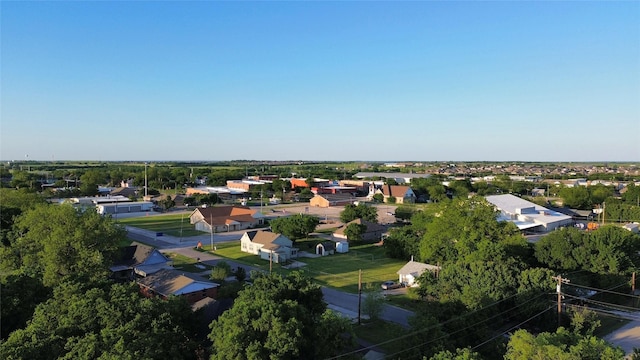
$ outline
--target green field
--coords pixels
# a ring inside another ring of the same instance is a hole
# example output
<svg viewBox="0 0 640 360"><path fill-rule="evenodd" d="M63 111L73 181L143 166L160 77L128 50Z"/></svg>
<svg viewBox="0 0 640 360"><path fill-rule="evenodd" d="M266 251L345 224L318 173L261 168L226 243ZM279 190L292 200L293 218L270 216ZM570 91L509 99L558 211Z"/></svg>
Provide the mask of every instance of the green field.
<svg viewBox="0 0 640 360"><path fill-rule="evenodd" d="M136 227L157 232L161 232L165 234L177 237L186 237L207 234L203 232L195 230L195 226L189 223L189 214L175 214L157 215L131 218L119 219L118 222L124 225Z"/></svg>
<svg viewBox="0 0 640 360"><path fill-rule="evenodd" d="M298 258L297 260L307 265L297 269L314 279L320 284L353 293L357 292L359 270L362 270L362 281L365 288L379 288L380 283L387 280L396 280L398 276L396 272L407 262L387 258L380 247L373 245L363 245L350 248L349 254L337 254L316 258ZM269 262L261 259L256 255L245 253L240 250L240 241L217 244L216 255L224 257L253 266L265 271L269 271ZM285 273L292 271L284 268L279 264L272 264L272 272ZM311 239L296 245L302 245L313 240ZM205 247L210 248L210 245Z"/></svg>

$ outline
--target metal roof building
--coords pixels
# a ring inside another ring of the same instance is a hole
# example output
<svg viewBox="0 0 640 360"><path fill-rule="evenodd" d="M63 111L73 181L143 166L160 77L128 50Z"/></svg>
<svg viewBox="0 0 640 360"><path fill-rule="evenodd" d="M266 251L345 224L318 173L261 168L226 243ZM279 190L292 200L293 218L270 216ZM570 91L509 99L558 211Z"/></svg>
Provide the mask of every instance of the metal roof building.
<svg viewBox="0 0 640 360"><path fill-rule="evenodd" d="M486 200L495 206L500 212L499 220L509 221L514 223L520 230L530 230L538 232L547 232L560 227L572 225L572 217L546 208L513 195L507 194L505 195L497 195L487 196Z"/></svg>

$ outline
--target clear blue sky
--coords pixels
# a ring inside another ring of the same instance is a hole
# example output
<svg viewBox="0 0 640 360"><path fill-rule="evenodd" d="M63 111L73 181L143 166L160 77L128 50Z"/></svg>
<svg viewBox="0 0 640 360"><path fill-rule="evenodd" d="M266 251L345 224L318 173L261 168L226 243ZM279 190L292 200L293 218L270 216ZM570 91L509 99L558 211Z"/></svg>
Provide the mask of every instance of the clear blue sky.
<svg viewBox="0 0 640 360"><path fill-rule="evenodd" d="M372 2L365 1L271 2L126 2L1 2L1 109L0 160L33 160L354 160L387 161L412 160L437 161L640 161L640 2L521 1L473 2L442 1Z"/></svg>

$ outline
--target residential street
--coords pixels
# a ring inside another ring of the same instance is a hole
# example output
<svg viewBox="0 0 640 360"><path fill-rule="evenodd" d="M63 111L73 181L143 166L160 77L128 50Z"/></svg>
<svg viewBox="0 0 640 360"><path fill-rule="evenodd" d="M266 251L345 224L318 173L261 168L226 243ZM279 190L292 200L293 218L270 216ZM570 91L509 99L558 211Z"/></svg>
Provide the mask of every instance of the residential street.
<svg viewBox="0 0 640 360"><path fill-rule="evenodd" d="M204 244L208 244L211 240L211 236L207 235L197 236L186 239L182 239L171 236L163 236L157 237L155 232L132 227L126 227L128 231L128 237L132 240L156 247L160 250L168 250L175 252L193 259L198 259L205 264L213 266L218 261L223 259L208 252L200 252L193 249L200 240ZM358 295L347 293L324 287L322 289L324 297L330 308L343 314L351 318L357 318L358 300ZM408 320L410 316L414 316L412 312L392 305L385 305L381 317L384 320L396 323L407 328L409 327ZM239 240L244 231L215 234L214 242L221 242ZM228 263L234 268L241 266L249 273L252 270L256 270L253 267L224 259Z"/></svg>

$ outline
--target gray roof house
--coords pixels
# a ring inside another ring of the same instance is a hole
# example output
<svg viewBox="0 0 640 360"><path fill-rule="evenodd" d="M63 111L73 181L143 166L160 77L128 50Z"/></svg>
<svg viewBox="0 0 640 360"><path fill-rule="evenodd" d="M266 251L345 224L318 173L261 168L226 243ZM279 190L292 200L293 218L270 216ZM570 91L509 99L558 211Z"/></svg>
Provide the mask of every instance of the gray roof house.
<svg viewBox="0 0 640 360"><path fill-rule="evenodd" d="M441 268L438 266L428 264L414 261L413 258L409 262L402 267L397 273L399 276L399 283L403 283L407 286L418 286L416 279L426 271L438 272Z"/></svg>
<svg viewBox="0 0 640 360"><path fill-rule="evenodd" d="M118 258L114 264L110 268L113 278L119 280L129 280L133 278L137 275L143 277L154 273L164 269L172 269L171 265L172 261L165 256L158 250L150 246L135 243L122 249Z"/></svg>

